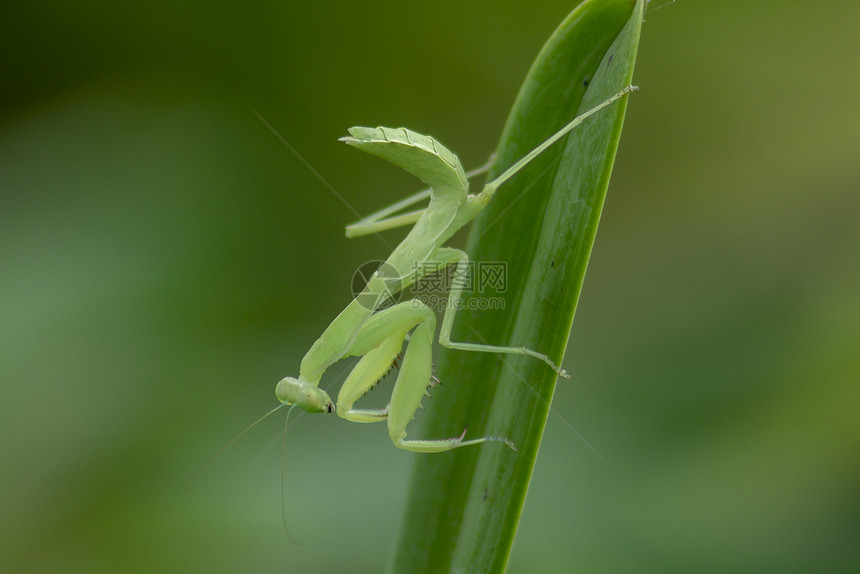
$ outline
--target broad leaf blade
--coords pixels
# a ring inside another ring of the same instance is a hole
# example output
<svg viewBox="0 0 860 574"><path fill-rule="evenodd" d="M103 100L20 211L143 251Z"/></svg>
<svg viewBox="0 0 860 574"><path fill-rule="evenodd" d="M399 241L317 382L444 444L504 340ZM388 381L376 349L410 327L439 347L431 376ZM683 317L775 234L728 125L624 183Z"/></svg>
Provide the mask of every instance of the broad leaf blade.
<svg viewBox="0 0 860 574"><path fill-rule="evenodd" d="M442 350L439 354L439 378L445 383L428 406L422 439L458 435L468 423L468 437L490 435L507 437L520 448L515 452L496 442L442 454L416 456L409 501L393 563L392 573L504 572L555 388L556 374L543 363L528 357ZM504 301L504 310L471 311L468 301L455 322L452 340L527 347L543 352L559 363L564 352L602 208L626 108L626 98L591 118L502 187L490 205L473 224L467 247L479 275L479 264L505 263L507 284L472 296ZM575 117L631 83L645 0L588 0L574 10L548 41L526 79L506 125L490 179Z"/></svg>

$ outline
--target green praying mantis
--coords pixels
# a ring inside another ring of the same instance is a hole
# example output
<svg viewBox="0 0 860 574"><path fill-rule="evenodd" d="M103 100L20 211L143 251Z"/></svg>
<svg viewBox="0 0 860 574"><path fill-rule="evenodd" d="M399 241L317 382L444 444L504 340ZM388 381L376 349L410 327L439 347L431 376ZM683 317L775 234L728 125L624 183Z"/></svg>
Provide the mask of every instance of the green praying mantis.
<svg viewBox="0 0 860 574"><path fill-rule="evenodd" d="M542 361L560 376L570 376L546 355L524 347L508 347L450 341L451 330L463 289L462 282L469 260L465 252L442 245L457 231L474 219L493 198L498 188L551 146L587 119L639 88L630 85L575 118L492 180L485 183L480 193L470 195L468 177L457 156L431 137L406 129L354 127L340 141L393 163L423 181L429 188L379 211L345 228L347 237L356 237L413 224L413 228L380 268L370 278L363 290L331 323L302 358L298 378L286 377L277 383L274 394L281 403L316 413L334 412L346 420L365 423L387 421L390 438L398 448L421 453L443 452L456 448L491 441L500 441L515 449L508 439L488 436L465 440L466 431L453 438L416 440L407 438L406 430L427 391L436 381L432 374L432 345L436 328L436 316L432 309L416 298L383 308L393 295L412 285L429 272L456 266L438 339L443 347L465 351L527 355ZM399 361L404 342L406 347L388 406L382 409L356 409L354 404ZM337 405L319 385L324 373L333 363L350 356L360 357L339 391ZM425 208L395 215L428 197L430 202Z"/></svg>

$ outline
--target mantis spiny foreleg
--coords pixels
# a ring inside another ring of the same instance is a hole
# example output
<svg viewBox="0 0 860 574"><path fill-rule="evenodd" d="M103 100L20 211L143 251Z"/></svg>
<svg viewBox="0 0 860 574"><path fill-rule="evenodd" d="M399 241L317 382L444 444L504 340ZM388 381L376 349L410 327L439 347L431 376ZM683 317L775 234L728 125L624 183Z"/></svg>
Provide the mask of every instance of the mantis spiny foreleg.
<svg viewBox="0 0 860 574"><path fill-rule="evenodd" d="M410 300L384 310L370 318L360 330L348 355L363 355L341 388L337 403L337 414L343 418L355 422L376 422L387 419L390 437L397 448L419 452L439 452L498 438L486 437L464 441L465 430L461 436L445 439L417 440L407 440L406 428L413 417L429 387L434 386L432 370L432 343L435 333L436 321L434 311L418 300ZM384 409L355 409L352 405L386 373L397 356L407 334L411 329L411 334L394 387L389 405Z"/></svg>

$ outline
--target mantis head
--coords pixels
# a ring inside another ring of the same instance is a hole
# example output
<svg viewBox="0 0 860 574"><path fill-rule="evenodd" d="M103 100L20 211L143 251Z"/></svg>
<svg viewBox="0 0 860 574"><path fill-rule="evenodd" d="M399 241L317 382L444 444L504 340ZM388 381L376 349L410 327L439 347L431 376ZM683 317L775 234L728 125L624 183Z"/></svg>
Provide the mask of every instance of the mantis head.
<svg viewBox="0 0 860 574"><path fill-rule="evenodd" d="M275 394L279 402L289 405L296 405L308 412L315 413L329 413L334 411L334 405L328 394L323 390L313 384L290 377L286 377L276 384Z"/></svg>

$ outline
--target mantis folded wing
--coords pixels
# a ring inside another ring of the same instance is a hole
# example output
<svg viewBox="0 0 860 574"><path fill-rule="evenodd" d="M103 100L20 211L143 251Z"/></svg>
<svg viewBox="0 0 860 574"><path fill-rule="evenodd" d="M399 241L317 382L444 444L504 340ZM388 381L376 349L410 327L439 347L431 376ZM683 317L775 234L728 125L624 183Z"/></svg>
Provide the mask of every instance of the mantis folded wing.
<svg viewBox="0 0 860 574"><path fill-rule="evenodd" d="M277 384L275 392L279 402L300 407L309 412L335 412L343 418L356 422L387 421L390 437L396 447L417 452L442 452L458 447L496 440L515 447L505 438L488 436L464 441L465 434L445 439L417 440L407 439L406 429L429 386L434 386L432 375L432 345L437 321L433 310L417 299L380 309L392 295L410 286L427 274L452 266L457 266L440 330L439 341L444 347L475 352L508 353L532 356L542 361L561 376L570 377L546 355L524 347L506 347L450 341L450 334L462 292L468 257L463 251L442 246L453 234L472 220L489 203L500 186L590 116L637 90L636 86L628 86L600 104L575 118L493 180L486 183L480 193L470 195L468 177L457 156L433 138L407 129L353 127L341 141L393 163L422 180L430 189L405 199L347 227L347 235L351 237L407 225L414 224L404 240L395 248L382 267L389 272L375 272L361 293L336 317L302 359L298 378L286 377ZM356 409L353 404L386 373L397 359L407 338L408 342L388 407L384 409ZM318 386L322 376L330 365L348 356L361 357L340 390L336 408L327 393ZM400 215L393 214L426 198L431 198L426 208Z"/></svg>

